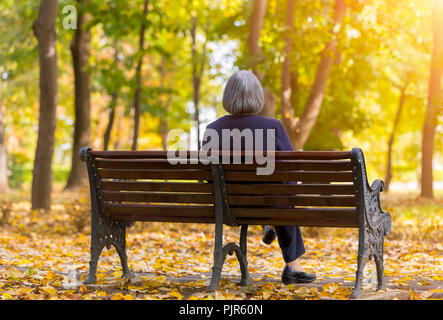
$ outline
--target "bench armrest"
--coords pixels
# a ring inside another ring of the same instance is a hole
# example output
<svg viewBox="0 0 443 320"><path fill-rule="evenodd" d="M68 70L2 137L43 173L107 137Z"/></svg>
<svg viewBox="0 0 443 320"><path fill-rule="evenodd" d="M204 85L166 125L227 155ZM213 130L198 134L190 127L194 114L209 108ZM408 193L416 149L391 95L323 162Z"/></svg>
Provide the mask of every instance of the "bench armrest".
<svg viewBox="0 0 443 320"><path fill-rule="evenodd" d="M384 191L384 184L383 180L379 179L378 179L374 181L373 180L372 186L371 184L370 188L372 192L376 192L380 193L380 192Z"/></svg>
<svg viewBox="0 0 443 320"><path fill-rule="evenodd" d="M87 156L88 152L92 150L90 147L86 146L85 146L81 148L80 153L80 158L82 161L86 161Z"/></svg>
<svg viewBox="0 0 443 320"><path fill-rule="evenodd" d="M359 192L364 202L364 207L365 223L373 230L382 228L383 232L385 235L389 234L391 227L391 218L390 213L382 210L380 200L380 194L384 189L384 182L379 179L375 180L370 186L367 178L366 167L364 157L362 150L358 148L354 148L351 152L351 160L354 165L354 171L359 181L360 188Z"/></svg>

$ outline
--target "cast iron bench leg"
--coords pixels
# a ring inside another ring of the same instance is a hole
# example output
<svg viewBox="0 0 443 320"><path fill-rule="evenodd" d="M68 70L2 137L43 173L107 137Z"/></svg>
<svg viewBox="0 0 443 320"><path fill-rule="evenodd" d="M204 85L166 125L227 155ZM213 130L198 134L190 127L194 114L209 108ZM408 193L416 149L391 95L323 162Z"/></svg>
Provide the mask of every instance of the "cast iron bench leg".
<svg viewBox="0 0 443 320"><path fill-rule="evenodd" d="M381 256L375 256L375 260L377 272L377 279L378 283L377 286L377 290L382 290L386 288L386 286L384 274L383 257L383 254L382 252Z"/></svg>
<svg viewBox="0 0 443 320"><path fill-rule="evenodd" d="M101 253L104 247L103 245L99 246L93 245L91 245L91 258L89 264L90 267L89 272L87 279L82 283L87 284L94 284L96 281L96 274L98 261Z"/></svg>
<svg viewBox="0 0 443 320"><path fill-rule="evenodd" d="M384 237L383 233L383 229L373 230L367 228L365 236L366 239L373 239L369 244L369 240L361 249L361 244L359 244L359 251L357 261L357 266L356 279L353 293L350 297L354 299L359 298L360 294L363 277L363 271L365 267L366 263L369 259L374 259L376 265L377 277L377 290L381 290L385 289L385 280L384 273L383 256L384 252L383 247ZM372 231L373 235L368 234Z"/></svg>
<svg viewBox="0 0 443 320"><path fill-rule="evenodd" d="M358 254L357 261L357 265L356 278L354 286L354 289L350 297L351 299L355 299L359 298L360 294L363 277L363 272L368 258L367 253L364 247L364 244L360 243L359 244Z"/></svg>
<svg viewBox="0 0 443 320"><path fill-rule="evenodd" d="M241 277L240 286L248 286L251 282L248 270L247 251L247 235L248 225L244 225L241 227L240 240L240 245L239 250L236 251L237 258L240 264L241 273Z"/></svg>
<svg viewBox="0 0 443 320"><path fill-rule="evenodd" d="M89 264L90 266L88 277L84 282L86 284L93 284L96 280L96 274L98 261L101 253L104 247L110 248L112 244L114 246L120 258L123 272L122 278L132 278L136 275L129 269L127 258L126 249L126 221L106 221L104 218L94 215L93 219L97 219L93 223L91 233L91 259Z"/></svg>
<svg viewBox="0 0 443 320"><path fill-rule="evenodd" d="M110 221L108 223L107 234L105 238L106 244L108 248L112 245L114 246L120 258L122 269L123 275L122 273L122 278L128 278L126 279L132 278L136 275L129 269L128 264L126 250L126 229L127 221Z"/></svg>
<svg viewBox="0 0 443 320"><path fill-rule="evenodd" d="M241 277L240 286L246 286L250 284L250 278L248 270L247 253L247 233L248 225L241 226L240 242L240 246L232 242L227 243L226 245L222 247L222 236L223 232L222 228L223 226L221 223L221 227L216 225L215 249L214 250L214 265L212 269L212 277L211 282L208 288L208 291L213 292L218 289L221 276L222 267L227 255L231 255L235 252L240 265L241 273Z"/></svg>

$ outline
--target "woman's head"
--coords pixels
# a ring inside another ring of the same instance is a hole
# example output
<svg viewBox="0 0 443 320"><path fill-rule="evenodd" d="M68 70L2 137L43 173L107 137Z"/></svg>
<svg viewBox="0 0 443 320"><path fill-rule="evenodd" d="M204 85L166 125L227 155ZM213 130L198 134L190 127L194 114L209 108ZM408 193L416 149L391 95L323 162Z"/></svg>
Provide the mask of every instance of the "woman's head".
<svg viewBox="0 0 443 320"><path fill-rule="evenodd" d="M262 86L256 76L252 73L245 70L234 73L228 80L223 94L223 106L226 111L234 115L247 114L256 114L262 111L264 103L264 98Z"/></svg>

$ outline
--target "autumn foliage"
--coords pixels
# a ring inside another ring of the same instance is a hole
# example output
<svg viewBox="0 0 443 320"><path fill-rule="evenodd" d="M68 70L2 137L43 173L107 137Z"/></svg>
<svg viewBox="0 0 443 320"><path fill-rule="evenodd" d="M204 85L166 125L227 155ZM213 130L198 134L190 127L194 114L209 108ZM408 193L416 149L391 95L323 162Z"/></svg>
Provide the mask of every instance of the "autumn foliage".
<svg viewBox="0 0 443 320"><path fill-rule="evenodd" d="M87 193L74 199L71 193L57 194L51 211L31 211L30 202L20 194L14 194L14 199L1 200L2 223L0 227L0 298L7 299L234 299L348 299L355 279L358 238L357 229L302 228L307 252L302 258L302 263L308 271L315 272L318 280L312 285L284 286L280 281L280 273L284 264L277 243L267 246L261 242L262 231L260 227L251 227L248 240L249 270L254 283L248 288L239 288L240 271L237 260L229 256L223 270L223 277L220 290L214 293L205 292L211 275L214 225L158 223L138 223L128 231L127 241L129 264L133 271L137 272L137 278L132 281L121 280L121 270L118 256L114 249L105 250L99 262L96 285L86 287L80 283L86 277L89 259L90 208ZM413 299L426 299L443 298L443 267L441 263L443 236L443 199L431 200L414 200L410 194L398 194L383 200L384 207L390 211L393 219L392 233L385 238L385 274L387 278L387 291L406 292ZM376 282L374 264L370 261L365 270L364 289L371 291ZM237 241L238 229L228 228L225 241Z"/></svg>

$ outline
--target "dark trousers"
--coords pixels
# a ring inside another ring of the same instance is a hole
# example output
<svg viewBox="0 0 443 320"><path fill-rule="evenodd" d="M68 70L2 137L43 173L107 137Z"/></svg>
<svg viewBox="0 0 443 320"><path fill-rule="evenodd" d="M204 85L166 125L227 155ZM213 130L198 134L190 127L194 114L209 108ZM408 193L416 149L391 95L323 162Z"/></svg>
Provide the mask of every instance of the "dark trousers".
<svg viewBox="0 0 443 320"><path fill-rule="evenodd" d="M303 240L301 232L299 226L275 226L275 228L280 248L281 248L283 258L286 264L296 259L305 253L305 249ZM250 182L236 182L228 182L234 184L246 184ZM250 208L256 207L257 208L270 208L266 206L251 206ZM279 206L276 208L289 208L284 206ZM291 184L297 184L297 182L288 182ZM235 205L230 207L236 207Z"/></svg>
<svg viewBox="0 0 443 320"><path fill-rule="evenodd" d="M275 226L275 228L280 248L281 248L283 258L286 263L288 263L296 259L305 253L305 248L300 229L298 226Z"/></svg>

